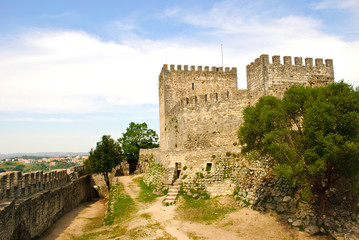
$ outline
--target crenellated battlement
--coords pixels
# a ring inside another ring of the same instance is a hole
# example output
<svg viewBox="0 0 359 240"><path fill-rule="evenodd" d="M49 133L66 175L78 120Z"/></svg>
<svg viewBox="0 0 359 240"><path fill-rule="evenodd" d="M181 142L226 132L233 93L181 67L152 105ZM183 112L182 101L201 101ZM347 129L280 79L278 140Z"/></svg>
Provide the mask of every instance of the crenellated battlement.
<svg viewBox="0 0 359 240"><path fill-rule="evenodd" d="M322 58L316 58L313 65L313 58L305 58L304 63L302 57L295 57L293 62L291 56L284 56L281 63L281 56L273 56L270 63L270 59L268 55L262 55L247 66L247 85L252 104L255 103L259 97L263 96L272 95L281 98L286 90L292 85L313 86L323 86L328 84L334 82L334 76L333 63L332 59L326 59L324 62Z"/></svg>
<svg viewBox="0 0 359 240"><path fill-rule="evenodd" d="M192 96L186 97L182 97L179 102L179 105L184 106L182 107L189 105L207 105L211 104L228 102L242 100L242 101L246 101L247 95L247 90L230 90L232 91L219 92L215 92L207 94Z"/></svg>
<svg viewBox="0 0 359 240"><path fill-rule="evenodd" d="M10 200L15 198L19 198L26 197L44 190L50 190L62 186L83 175L84 167L83 165L79 166L76 166L69 169L53 170L49 172L37 171L28 173L24 173L17 171L12 172L8 173L4 173L0 174L0 202L5 200Z"/></svg>
<svg viewBox="0 0 359 240"><path fill-rule="evenodd" d="M312 67L323 68L328 68L333 69L333 60L331 59L326 59L324 63L322 58L316 58L314 63L316 64L314 66L313 63L313 58L305 58L304 65L303 62L303 58L301 57L295 57L294 60L294 64L293 64L291 56L284 56L283 59L283 65L281 62L281 57L277 55L273 56L272 57L272 62L269 61L269 55L263 54L258 58L254 59L256 60L248 65L247 64L247 69L264 65L268 65L270 64L276 66L283 66L281 67L289 66L293 67L294 66L298 66L312 68Z"/></svg>
<svg viewBox="0 0 359 240"><path fill-rule="evenodd" d="M206 67L201 66L197 66L197 68L193 65L189 67L188 65L183 65L183 69L182 70L182 65L177 65L171 64L168 70L168 64L164 64L162 70L162 72L167 72L165 71L174 72L203 72L222 73L237 73L237 68L233 67L234 68L225 67L223 70L223 67L219 67L211 66L213 67L205 66Z"/></svg>

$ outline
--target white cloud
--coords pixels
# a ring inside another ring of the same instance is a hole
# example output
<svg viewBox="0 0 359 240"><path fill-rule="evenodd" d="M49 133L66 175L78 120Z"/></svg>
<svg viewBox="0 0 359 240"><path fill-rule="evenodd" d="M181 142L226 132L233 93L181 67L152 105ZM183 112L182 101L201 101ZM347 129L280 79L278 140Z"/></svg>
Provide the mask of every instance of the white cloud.
<svg viewBox="0 0 359 240"><path fill-rule="evenodd" d="M207 59L213 59L213 51L206 47L187 47L178 42L154 41L143 39L129 39L124 43L118 43L110 41L103 41L94 36L82 32L66 31L52 31L48 32L36 31L21 36L12 44L11 49L0 49L0 91L0 111L23 111L47 113L66 112L93 112L110 111L119 105L147 104L158 104L158 75L165 60L165 53L167 48L169 60L178 63L194 64L199 63L209 63Z"/></svg>
<svg viewBox="0 0 359 240"><path fill-rule="evenodd" d="M5 117L0 117L0 121L15 122L46 122L65 123L80 122L87 121L82 119L64 118L43 118L25 117L9 117L3 118Z"/></svg>
<svg viewBox="0 0 359 240"><path fill-rule="evenodd" d="M239 70L239 75L240 79L239 86L246 87L243 83L245 76L245 66L261 54L294 56L318 58L332 58L334 61L334 66L335 76L337 80L343 79L347 82L357 86L359 85L359 72L355 66L357 57L359 53L359 41L346 41L343 36L336 34L329 34L322 31L323 25L320 19L305 16L277 14L273 9L264 10L255 4L247 4L239 7L235 1L227 1L216 5L208 12L194 11L185 9L179 10L177 8L175 14L170 17L197 27L201 29L200 32L202 39L210 39L214 42L217 41L218 45L223 41L225 52L225 62L231 66L237 66Z"/></svg>
<svg viewBox="0 0 359 240"><path fill-rule="evenodd" d="M47 13L39 15L37 18L40 19L54 19L67 17L75 14L74 13L73 11L66 11L61 13L55 14L51 14Z"/></svg>
<svg viewBox="0 0 359 240"><path fill-rule="evenodd" d="M14 43L11 50L5 49L0 49L0 64L0 111L20 111L55 112L60 111L81 112L109 110L113 105L122 104L156 103L156 89L157 77L155 73L159 73L160 65L158 58L158 49L154 49L148 52L122 44L102 41L93 36L80 32L73 32L53 31L32 33L22 36L18 41ZM108 100L117 99L116 103Z"/></svg>
<svg viewBox="0 0 359 240"><path fill-rule="evenodd" d="M357 0L339 0L341 1L335 0L324 0L314 5L314 8L317 9L350 9L354 8L358 9L359 7L359 1Z"/></svg>
<svg viewBox="0 0 359 240"><path fill-rule="evenodd" d="M220 44L224 43L224 66L238 67L239 88L245 88L245 66L262 53L307 57L333 58L336 80L344 79L355 86L359 86L359 72L355 66L359 48L359 41L344 41L340 35L330 35L321 31L322 25L320 20L310 17L294 15L284 15L278 16L269 10L256 11L256 6L249 4L239 7L229 1L217 5L207 12L182 9L167 9L163 15L165 21L179 21L196 27L196 33L159 40L144 39L130 31L139 28L133 19L121 26L132 34L121 37L121 42L106 41L84 32L72 31L56 31L34 30L20 36L12 44L6 43L6 47L0 47L0 111L21 111L51 113L78 112L82 113L112 111L122 105L158 103L158 75L164 62L177 64L221 66Z"/></svg>

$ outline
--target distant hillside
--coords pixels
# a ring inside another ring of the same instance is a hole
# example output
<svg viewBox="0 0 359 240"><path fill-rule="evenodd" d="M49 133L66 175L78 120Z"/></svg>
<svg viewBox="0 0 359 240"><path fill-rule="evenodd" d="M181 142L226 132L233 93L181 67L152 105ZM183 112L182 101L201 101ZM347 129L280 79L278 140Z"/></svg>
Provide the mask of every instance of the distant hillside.
<svg viewBox="0 0 359 240"><path fill-rule="evenodd" d="M38 152L36 153L20 153L2 154L0 152L0 158L10 158L26 156L33 156L40 157L38 156L45 157L62 157L66 156L85 155L89 155L89 153L87 152Z"/></svg>

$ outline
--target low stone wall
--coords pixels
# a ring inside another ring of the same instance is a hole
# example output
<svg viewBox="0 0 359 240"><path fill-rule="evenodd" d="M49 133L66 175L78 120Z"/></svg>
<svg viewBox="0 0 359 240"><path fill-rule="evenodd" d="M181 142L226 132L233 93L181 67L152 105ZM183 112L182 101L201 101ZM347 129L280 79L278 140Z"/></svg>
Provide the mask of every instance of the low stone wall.
<svg viewBox="0 0 359 240"><path fill-rule="evenodd" d="M64 170L41 174L37 173L23 174L26 176L35 176L29 178L36 180L27 183L28 192L23 186L27 186L21 177L14 179L21 180L21 184L8 184L6 188L1 192L6 193L0 204L0 240L17 239L23 240L36 238L46 231L49 227L65 213L76 207L82 202L90 200L95 194L92 184L91 176L81 176L84 167L69 169L69 174ZM2 176L1 180L8 179L13 179L11 174L6 174L7 178ZM44 175L57 177L45 178L50 180L45 180ZM42 177L37 178L36 176L42 176L43 181L37 181ZM22 174L16 173L18 177Z"/></svg>
<svg viewBox="0 0 359 240"><path fill-rule="evenodd" d="M355 212L353 208L351 208L353 201L359 202L346 194L341 192L340 187L343 183L338 184L337 188L332 188L331 191L336 192L333 196L340 199L330 199L327 216L319 217L314 209L315 205L300 200L299 193L296 193L292 187L285 179L274 176L271 168L265 160L261 160L251 164L244 175L238 179L234 196L237 202L241 206L249 206L254 209L260 211L274 211L282 215L283 218L287 219L288 223L294 227L297 227L311 234L329 234L336 239L358 239L359 233L359 229L358 225L359 219L359 214Z"/></svg>
<svg viewBox="0 0 359 240"><path fill-rule="evenodd" d="M144 176L143 177L143 181L146 185L151 186L151 185L155 187L156 190L162 190L165 186L165 185L162 181L163 176L165 172L165 170L162 166L162 165L153 161L150 161L148 166L148 170Z"/></svg>

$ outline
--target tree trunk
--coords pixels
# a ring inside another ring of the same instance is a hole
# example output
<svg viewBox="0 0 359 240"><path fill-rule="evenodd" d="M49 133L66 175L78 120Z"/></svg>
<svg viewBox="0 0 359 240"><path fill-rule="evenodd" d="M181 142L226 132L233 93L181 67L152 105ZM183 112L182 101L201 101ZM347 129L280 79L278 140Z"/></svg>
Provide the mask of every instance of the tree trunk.
<svg viewBox="0 0 359 240"><path fill-rule="evenodd" d="M320 217L324 215L325 214L326 214L327 209L327 205L328 201L325 190L324 189L318 192L319 207L318 212L318 213Z"/></svg>
<svg viewBox="0 0 359 240"><path fill-rule="evenodd" d="M104 179L106 183L108 190L109 193L110 191L110 183L109 179L108 172L103 172Z"/></svg>

